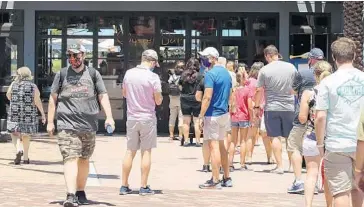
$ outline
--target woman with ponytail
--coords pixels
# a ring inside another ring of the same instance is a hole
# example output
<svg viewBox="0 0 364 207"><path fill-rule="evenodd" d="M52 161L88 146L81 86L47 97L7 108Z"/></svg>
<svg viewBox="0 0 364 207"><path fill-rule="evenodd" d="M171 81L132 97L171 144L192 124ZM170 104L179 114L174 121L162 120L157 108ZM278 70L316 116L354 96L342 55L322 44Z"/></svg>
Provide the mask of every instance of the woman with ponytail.
<svg viewBox="0 0 364 207"><path fill-rule="evenodd" d="M315 116L316 100L317 90L317 86L323 79L331 74L332 70L332 66L328 62L324 61L319 61L313 66L316 85L313 89L304 90L302 96L301 100L299 116L299 120L301 124L307 124L307 130L304 136L303 143L303 154L306 163L307 173L304 187L305 199L305 207L311 207L312 205L313 195L318 193L318 190L316 184L319 172L319 168L321 160L320 153L317 145L316 144L316 138L314 122ZM328 193L327 189L325 184L325 189L326 199L328 203L331 197Z"/></svg>

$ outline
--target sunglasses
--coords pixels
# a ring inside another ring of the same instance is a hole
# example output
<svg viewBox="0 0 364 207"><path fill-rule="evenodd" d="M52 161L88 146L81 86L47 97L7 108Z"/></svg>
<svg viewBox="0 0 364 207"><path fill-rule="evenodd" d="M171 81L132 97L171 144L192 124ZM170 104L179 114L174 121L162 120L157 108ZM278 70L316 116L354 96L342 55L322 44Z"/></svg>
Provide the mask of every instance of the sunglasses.
<svg viewBox="0 0 364 207"><path fill-rule="evenodd" d="M79 53L74 53L72 54L67 54L68 59L69 58L74 57L72 58L77 58L77 57Z"/></svg>

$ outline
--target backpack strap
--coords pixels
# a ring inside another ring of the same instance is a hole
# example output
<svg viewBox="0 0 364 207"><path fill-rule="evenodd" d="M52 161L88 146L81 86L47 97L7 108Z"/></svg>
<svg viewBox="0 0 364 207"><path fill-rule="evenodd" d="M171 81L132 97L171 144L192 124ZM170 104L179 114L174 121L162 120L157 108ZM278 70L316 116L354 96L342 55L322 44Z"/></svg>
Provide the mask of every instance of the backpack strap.
<svg viewBox="0 0 364 207"><path fill-rule="evenodd" d="M87 71L88 70L93 82L94 86L95 95L96 93L97 95L96 81L97 83L96 76L96 69L95 69L91 67L86 66Z"/></svg>
<svg viewBox="0 0 364 207"><path fill-rule="evenodd" d="M67 72L69 68L62 68L60 71L59 87L58 92L58 97L61 92L62 90L63 83L67 75Z"/></svg>

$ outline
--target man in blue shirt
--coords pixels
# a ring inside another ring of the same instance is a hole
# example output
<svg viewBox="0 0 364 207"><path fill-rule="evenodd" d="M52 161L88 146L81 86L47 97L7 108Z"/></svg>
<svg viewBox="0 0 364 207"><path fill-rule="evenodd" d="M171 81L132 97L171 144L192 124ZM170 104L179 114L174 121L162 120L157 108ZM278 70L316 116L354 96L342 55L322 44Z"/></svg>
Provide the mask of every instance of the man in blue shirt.
<svg viewBox="0 0 364 207"><path fill-rule="evenodd" d="M227 129L230 125L230 120L228 110L229 101L231 93L232 83L231 77L228 71L222 66L217 66L216 64L219 57L218 51L212 47L208 47L202 52L200 54L206 61L213 66L205 75L204 87L205 87L202 101L201 110L199 117L200 126L203 126L204 135L204 139L208 140L211 153L212 171L212 178L205 183L198 186L203 189L221 189L221 186L228 187L232 187L232 181L229 175L228 153L224 145L224 139ZM224 176L222 181L220 184L219 175L219 169L222 164L224 171Z"/></svg>
<svg viewBox="0 0 364 207"><path fill-rule="evenodd" d="M304 193L304 184L301 179L302 163L302 152L303 138L307 128L306 124L301 124L298 119L300 108L300 104L302 95L305 90L312 90L316 83L314 76L314 71L312 68L317 62L324 59L324 54L322 50L318 48L313 48L309 53L308 58L308 62L309 68L304 68L298 69L292 87L297 96L298 102L295 108L295 118L293 122L293 127L291 131L287 140L287 151L291 158L291 162L293 167L295 179L292 185L288 190L288 193Z"/></svg>

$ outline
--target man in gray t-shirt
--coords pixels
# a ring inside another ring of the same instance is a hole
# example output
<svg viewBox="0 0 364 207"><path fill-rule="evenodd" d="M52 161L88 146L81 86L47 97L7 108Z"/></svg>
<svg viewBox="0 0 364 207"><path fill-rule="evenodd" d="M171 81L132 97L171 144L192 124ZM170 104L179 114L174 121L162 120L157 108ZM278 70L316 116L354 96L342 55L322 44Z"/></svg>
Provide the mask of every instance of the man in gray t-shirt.
<svg viewBox="0 0 364 207"><path fill-rule="evenodd" d="M98 71L83 64L87 53L83 45L76 44L67 49L67 54L70 67L62 68L60 72L56 74L51 89L51 94L48 107L48 120L47 131L52 135L55 128L54 124L55 112L57 110L58 143L64 162L64 172L67 190L67 197L64 206L78 206L78 204L88 204L85 192L85 188L89 171L89 160L95 148L95 137L98 123L97 116L100 110L99 102L106 114L105 126L109 126L113 129L115 128L108 95L101 76Z"/></svg>
<svg viewBox="0 0 364 207"><path fill-rule="evenodd" d="M283 174L282 152L281 153L282 146L280 137L284 137L287 138L293 126L292 124L294 117L294 96L292 92L292 87L293 81L297 72L295 68L292 64L285 62L279 60L279 54L277 48L272 45L265 48L264 53L266 59L269 65L264 66L259 72L257 86L257 90L255 103L260 103L263 95L262 91L264 88L265 103L266 101L264 117L267 135L272 138L273 151L277 162L277 168L273 172L280 174ZM253 108L256 110L260 110L260 104L258 104Z"/></svg>

